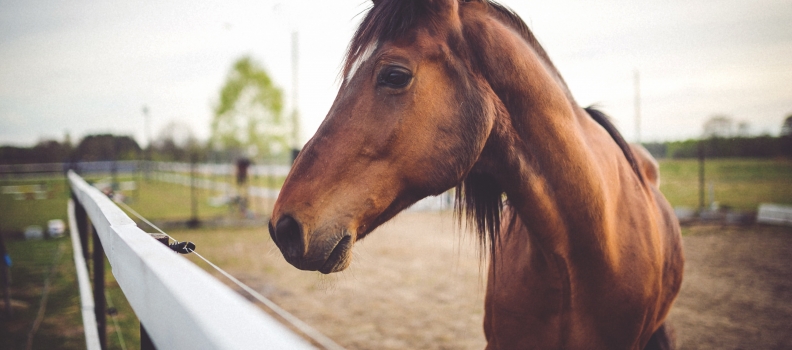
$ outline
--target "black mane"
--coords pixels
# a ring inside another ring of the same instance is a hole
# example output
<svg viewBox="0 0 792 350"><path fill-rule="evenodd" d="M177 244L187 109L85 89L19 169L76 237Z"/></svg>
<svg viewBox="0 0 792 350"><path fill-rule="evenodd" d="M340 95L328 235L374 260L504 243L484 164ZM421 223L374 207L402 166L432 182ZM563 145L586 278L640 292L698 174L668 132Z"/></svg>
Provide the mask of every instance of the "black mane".
<svg viewBox="0 0 792 350"><path fill-rule="evenodd" d="M640 170L640 168L631 149L630 149L629 145L616 128L610 121L607 115L592 106L585 108L585 111L599 124L605 129L621 149L632 169L643 184L645 181L644 177Z"/></svg>

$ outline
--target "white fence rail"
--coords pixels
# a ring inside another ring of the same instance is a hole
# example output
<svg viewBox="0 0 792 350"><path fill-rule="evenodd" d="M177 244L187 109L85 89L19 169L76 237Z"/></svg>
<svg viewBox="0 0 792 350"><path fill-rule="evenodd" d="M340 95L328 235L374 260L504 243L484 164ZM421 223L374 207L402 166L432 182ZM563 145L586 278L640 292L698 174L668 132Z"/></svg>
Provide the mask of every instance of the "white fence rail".
<svg viewBox="0 0 792 350"><path fill-rule="evenodd" d="M84 208L96 230L111 266L113 274L127 299L157 348L162 349L312 349L308 343L210 275L183 257L178 255L138 228L134 222L108 198L73 172L69 172L68 177L74 195Z"/></svg>
<svg viewBox="0 0 792 350"><path fill-rule="evenodd" d="M86 350L101 350L96 319L94 312L94 302L89 275L81 244L81 240L79 236L75 217L74 202L69 200L67 209L69 225L69 229L72 242L73 254L80 296L81 310L86 340Z"/></svg>

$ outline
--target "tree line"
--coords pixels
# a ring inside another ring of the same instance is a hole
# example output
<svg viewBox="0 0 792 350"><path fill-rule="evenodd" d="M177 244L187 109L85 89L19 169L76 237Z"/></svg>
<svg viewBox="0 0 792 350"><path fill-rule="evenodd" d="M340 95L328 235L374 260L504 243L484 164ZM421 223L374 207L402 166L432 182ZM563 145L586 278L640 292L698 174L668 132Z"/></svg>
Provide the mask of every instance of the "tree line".
<svg viewBox="0 0 792 350"><path fill-rule="evenodd" d="M131 137L106 134L85 136L75 147L68 141L60 142L53 140L43 141L31 147L0 146L0 164L19 164L127 160L145 160L189 162L193 160L200 161L210 160L212 151L206 146L195 143L179 144L170 140L160 140L152 144L149 156ZM715 158L753 158L792 157L792 133L777 137L767 136L725 138L721 137L643 144L656 158L697 158L700 147L706 157Z"/></svg>
<svg viewBox="0 0 792 350"><path fill-rule="evenodd" d="M774 137L769 135L755 136L748 136L743 132L732 133L732 122L729 117L717 115L708 120L704 125L704 131L701 138L679 141L648 143L641 144L656 158L697 158L701 152L705 157L724 158L759 158L782 157L792 157L792 114L783 121L779 137ZM741 126L747 126L747 123L741 123Z"/></svg>
<svg viewBox="0 0 792 350"><path fill-rule="evenodd" d="M177 161L188 162L193 159L200 160L206 160L207 149L193 143L177 144L171 139L159 140L152 144L147 154L132 137L123 135L99 134L86 136L75 146L67 139L62 142L51 140L42 141L31 147L0 146L0 164L68 163L75 162L141 160L149 159L159 161Z"/></svg>
<svg viewBox="0 0 792 350"><path fill-rule="evenodd" d="M697 158L701 149L705 157L712 158L761 158L784 157L792 157L792 136L774 137L765 135L754 137L733 137L729 138L715 137L704 139L692 139L688 140L657 143L644 143L643 146L656 158Z"/></svg>
<svg viewBox="0 0 792 350"><path fill-rule="evenodd" d="M107 134L85 136L75 147L68 139L62 142L51 140L42 141L32 147L0 146L0 164L18 164L51 163L87 161L130 160L140 159L141 149L135 140L128 136L119 136Z"/></svg>

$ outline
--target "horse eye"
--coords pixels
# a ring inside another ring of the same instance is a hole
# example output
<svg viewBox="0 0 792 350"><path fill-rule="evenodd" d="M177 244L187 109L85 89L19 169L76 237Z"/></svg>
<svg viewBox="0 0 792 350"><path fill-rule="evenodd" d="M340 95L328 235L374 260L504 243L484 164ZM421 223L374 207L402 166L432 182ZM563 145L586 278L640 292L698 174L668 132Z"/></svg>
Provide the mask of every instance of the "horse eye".
<svg viewBox="0 0 792 350"><path fill-rule="evenodd" d="M406 86L410 81L412 77L409 71L401 68L391 68L385 70L380 76L378 80L381 85L385 85L392 88L401 88Z"/></svg>

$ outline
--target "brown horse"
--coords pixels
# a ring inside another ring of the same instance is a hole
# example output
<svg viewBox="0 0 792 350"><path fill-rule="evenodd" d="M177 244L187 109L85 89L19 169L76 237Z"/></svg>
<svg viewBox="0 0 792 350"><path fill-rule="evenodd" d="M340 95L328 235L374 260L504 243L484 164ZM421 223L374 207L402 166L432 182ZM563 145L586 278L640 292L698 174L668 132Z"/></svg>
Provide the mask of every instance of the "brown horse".
<svg viewBox="0 0 792 350"><path fill-rule="evenodd" d="M288 262L300 269L329 273L343 270L350 264L352 245L417 200L457 187L457 209L465 213L477 230L483 246L490 246L491 259L486 299L484 327L489 349L635 349L670 346L663 322L680 288L683 262L679 228L668 202L643 173L652 166L651 158L637 158L602 112L578 107L561 76L524 22L507 8L490 1L433 0L378 0L366 15L349 46L340 90L323 124L298 157L276 201L269 232Z"/></svg>

